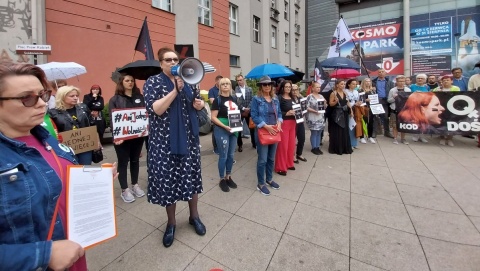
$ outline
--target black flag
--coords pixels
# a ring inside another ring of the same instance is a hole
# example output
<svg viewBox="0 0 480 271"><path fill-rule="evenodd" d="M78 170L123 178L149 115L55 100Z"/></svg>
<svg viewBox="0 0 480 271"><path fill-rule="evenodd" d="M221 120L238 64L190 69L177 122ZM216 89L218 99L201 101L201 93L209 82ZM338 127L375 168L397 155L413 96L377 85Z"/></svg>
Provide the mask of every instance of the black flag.
<svg viewBox="0 0 480 271"><path fill-rule="evenodd" d="M153 50L149 33L147 22L147 18L146 16L142 26L135 48L135 50L140 52L144 54L147 61L148 60L154 60L155 58L153 52Z"/></svg>

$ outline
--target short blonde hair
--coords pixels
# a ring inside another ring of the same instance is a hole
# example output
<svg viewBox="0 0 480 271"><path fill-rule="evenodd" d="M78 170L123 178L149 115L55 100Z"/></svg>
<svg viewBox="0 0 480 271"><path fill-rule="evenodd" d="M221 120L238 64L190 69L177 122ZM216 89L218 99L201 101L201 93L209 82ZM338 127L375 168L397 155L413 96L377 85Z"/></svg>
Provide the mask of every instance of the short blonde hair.
<svg viewBox="0 0 480 271"><path fill-rule="evenodd" d="M59 88L55 96L55 108L59 110L66 110L64 99L68 94L69 93L73 91L76 91L78 95L80 95L80 91L77 87L69 85L70 86L64 86Z"/></svg>
<svg viewBox="0 0 480 271"><path fill-rule="evenodd" d="M233 95L233 91L231 81L229 78L224 77L220 79L218 85L219 83L220 94L221 92L221 85L224 83L228 83L230 87L230 95Z"/></svg>

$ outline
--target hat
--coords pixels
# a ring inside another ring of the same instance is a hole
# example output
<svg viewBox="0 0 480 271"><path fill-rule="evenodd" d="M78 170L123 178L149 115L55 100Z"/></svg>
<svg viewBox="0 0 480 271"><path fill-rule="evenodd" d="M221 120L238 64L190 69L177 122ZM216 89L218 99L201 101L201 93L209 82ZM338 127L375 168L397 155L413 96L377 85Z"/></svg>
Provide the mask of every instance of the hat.
<svg viewBox="0 0 480 271"><path fill-rule="evenodd" d="M257 84L257 86L259 86L263 84L269 84L273 85L274 83L269 76L263 76L263 78L262 76Z"/></svg>
<svg viewBox="0 0 480 271"><path fill-rule="evenodd" d="M446 79L444 78L449 78L453 80L453 75L449 74L445 75L444 74L441 78L441 80Z"/></svg>
<svg viewBox="0 0 480 271"><path fill-rule="evenodd" d="M92 85L91 89L97 88L100 89L100 86L95 84L96 85Z"/></svg>

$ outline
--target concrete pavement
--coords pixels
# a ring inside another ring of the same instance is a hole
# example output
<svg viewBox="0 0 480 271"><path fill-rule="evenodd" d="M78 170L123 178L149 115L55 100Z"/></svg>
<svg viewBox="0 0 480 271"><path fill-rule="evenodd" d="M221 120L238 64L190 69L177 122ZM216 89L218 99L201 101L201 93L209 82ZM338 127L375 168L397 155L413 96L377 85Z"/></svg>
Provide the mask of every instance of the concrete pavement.
<svg viewBox="0 0 480 271"><path fill-rule="evenodd" d="M256 189L256 151L252 149L248 139L244 139L244 152L235 154L236 162L232 176L239 187L227 193L222 192L218 186L217 156L212 154L211 135L201 136L204 193L200 194L199 211L207 230L206 236L197 236L188 222L188 204L184 202L177 203L177 226L174 245L166 250L161 243L167 217L163 207L147 203L146 196L128 204L121 201L119 184L115 181L115 194L118 230L118 237L87 251L88 270L171 270L206 271L216 268L238 271L249 270L464 270L480 270L480 151L473 140L457 136L453 147L438 145L439 139L427 137L431 142L427 144L409 141L410 145L394 145L391 140L379 135L377 144L360 144L352 155L332 155L327 153L328 137L323 146L324 155L315 156L310 151L308 130L304 154L308 161L299 163L286 177L274 173L274 180L281 185L280 190L271 190L271 196L262 196ZM146 191L147 177L144 151L140 171L140 184ZM116 158L112 145L107 145L104 152L107 162L115 162Z"/></svg>

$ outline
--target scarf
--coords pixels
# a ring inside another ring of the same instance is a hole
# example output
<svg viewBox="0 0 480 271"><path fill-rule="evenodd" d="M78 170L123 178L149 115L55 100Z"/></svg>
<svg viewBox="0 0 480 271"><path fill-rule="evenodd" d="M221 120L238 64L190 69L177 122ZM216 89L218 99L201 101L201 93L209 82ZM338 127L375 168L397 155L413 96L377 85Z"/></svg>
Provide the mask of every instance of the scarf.
<svg viewBox="0 0 480 271"><path fill-rule="evenodd" d="M187 111L190 121L190 129L194 136L198 138L199 132L199 125L196 110L193 106L193 102L194 98L193 91L189 85L185 83L183 90L179 93L171 104L169 113L170 121L170 144L171 154L176 155L187 155L188 151L188 141L187 132L185 128L185 120L183 116L182 109L184 106ZM164 73L160 73L160 76L166 88L176 92L175 84ZM185 98L185 104L183 98Z"/></svg>

